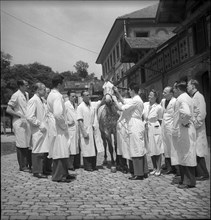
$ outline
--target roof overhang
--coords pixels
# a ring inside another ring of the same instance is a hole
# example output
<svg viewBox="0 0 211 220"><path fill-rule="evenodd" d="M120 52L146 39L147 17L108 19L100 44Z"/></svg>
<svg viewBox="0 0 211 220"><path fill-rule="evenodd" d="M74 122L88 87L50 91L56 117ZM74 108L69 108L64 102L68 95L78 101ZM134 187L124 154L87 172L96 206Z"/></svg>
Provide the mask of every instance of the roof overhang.
<svg viewBox="0 0 211 220"><path fill-rule="evenodd" d="M156 23L180 23L184 20L186 5L186 0L181 0L177 1L173 0L160 0L160 4L159 4L156 16Z"/></svg>

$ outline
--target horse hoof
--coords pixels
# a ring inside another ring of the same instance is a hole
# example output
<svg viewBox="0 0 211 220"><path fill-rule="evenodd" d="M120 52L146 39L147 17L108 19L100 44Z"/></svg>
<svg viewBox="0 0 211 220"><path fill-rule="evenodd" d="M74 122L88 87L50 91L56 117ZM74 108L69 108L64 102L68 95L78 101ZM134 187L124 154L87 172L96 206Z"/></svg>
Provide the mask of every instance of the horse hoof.
<svg viewBox="0 0 211 220"><path fill-rule="evenodd" d="M117 169L116 171L116 167L112 166L111 168L111 172L114 173L116 173Z"/></svg>

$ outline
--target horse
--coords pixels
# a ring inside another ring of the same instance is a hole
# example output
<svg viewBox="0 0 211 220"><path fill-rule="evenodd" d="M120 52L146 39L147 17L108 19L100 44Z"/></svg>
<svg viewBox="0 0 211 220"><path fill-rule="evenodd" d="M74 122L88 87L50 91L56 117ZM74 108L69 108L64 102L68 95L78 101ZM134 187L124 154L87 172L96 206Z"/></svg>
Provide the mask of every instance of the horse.
<svg viewBox="0 0 211 220"><path fill-rule="evenodd" d="M114 104L114 103L111 98L111 100L110 101L106 101L104 105L101 106L98 110L99 128L101 133L102 141L103 139L104 151L104 158L103 165L107 165L108 164L107 157L107 143L108 145L109 150L111 157L111 166L115 166L116 165L113 154L113 150L115 150L116 156L116 160L117 158L117 129L116 131L117 122L119 118L120 115L118 114L117 109ZM113 146L112 135L113 133L114 141L114 148Z"/></svg>

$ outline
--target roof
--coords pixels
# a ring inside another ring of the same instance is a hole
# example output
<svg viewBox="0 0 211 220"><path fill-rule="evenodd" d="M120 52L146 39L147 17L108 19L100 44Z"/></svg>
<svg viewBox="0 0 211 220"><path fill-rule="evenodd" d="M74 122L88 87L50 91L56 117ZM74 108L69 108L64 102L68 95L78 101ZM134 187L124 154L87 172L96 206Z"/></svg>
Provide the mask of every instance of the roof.
<svg viewBox="0 0 211 220"><path fill-rule="evenodd" d="M102 61L105 55L103 54L106 54L110 52L109 43L113 43L114 42L113 39L115 39L120 36L119 35L122 31L123 33L124 23L123 25L124 20L128 18L135 21L140 20L140 21L149 19L148 20L152 21L156 19L156 15L158 6L159 3L157 3L145 8L139 10L116 18L116 19L109 33L108 34L106 39L96 60L97 65L98 64L102 64Z"/></svg>
<svg viewBox="0 0 211 220"><path fill-rule="evenodd" d="M154 4L145 8L138 10L129 14L128 14L118 17L118 19L124 19L128 18L133 19L139 18L137 19L144 18L155 18L156 16L158 5L160 3L155 3L157 4Z"/></svg>
<svg viewBox="0 0 211 220"><path fill-rule="evenodd" d="M161 37L141 37L131 38L129 37L125 38L125 40L131 49L146 49L155 48L157 47L175 35L175 34L172 33L164 37L163 36Z"/></svg>

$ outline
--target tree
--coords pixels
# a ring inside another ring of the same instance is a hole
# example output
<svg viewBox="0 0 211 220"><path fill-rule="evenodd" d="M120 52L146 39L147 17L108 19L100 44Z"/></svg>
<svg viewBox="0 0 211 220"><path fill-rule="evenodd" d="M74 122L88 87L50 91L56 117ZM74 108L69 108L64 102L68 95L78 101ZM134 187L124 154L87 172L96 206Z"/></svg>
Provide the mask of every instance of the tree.
<svg viewBox="0 0 211 220"><path fill-rule="evenodd" d="M88 76L88 72L87 70L89 67L88 63L85 62L80 60L79 62L78 60L74 66L79 77L80 76L82 78L86 78Z"/></svg>
<svg viewBox="0 0 211 220"><path fill-rule="evenodd" d="M8 67L9 67L11 63L12 57L10 54L7 54L2 51L1 52L1 71L3 71Z"/></svg>

